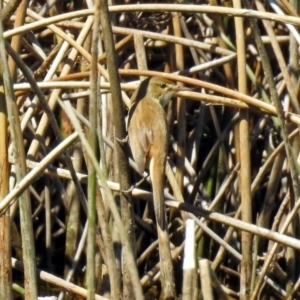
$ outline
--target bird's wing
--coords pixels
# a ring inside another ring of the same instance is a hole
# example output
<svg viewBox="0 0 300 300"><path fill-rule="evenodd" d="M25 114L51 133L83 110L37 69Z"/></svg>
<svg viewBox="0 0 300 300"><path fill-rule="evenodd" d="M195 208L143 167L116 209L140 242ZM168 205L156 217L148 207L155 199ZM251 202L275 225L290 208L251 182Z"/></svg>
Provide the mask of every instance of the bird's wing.
<svg viewBox="0 0 300 300"><path fill-rule="evenodd" d="M146 153L147 154L150 148L151 144L153 144L153 131L151 128L147 128L146 125L142 125L138 130L140 141L141 146L143 149L144 153Z"/></svg>
<svg viewBox="0 0 300 300"><path fill-rule="evenodd" d="M139 172L143 173L145 169L146 165L146 157L150 148L151 144L152 137L152 133L150 130L150 132L141 127L134 127L132 122L131 125L128 130L130 147L131 147L133 157L135 162L136 162Z"/></svg>
<svg viewBox="0 0 300 300"><path fill-rule="evenodd" d="M145 170L146 164L146 158L152 143L153 143L153 134L152 125L151 127L148 121L147 123L143 117L142 118L143 114L139 114L139 110L142 109L142 105L135 107L136 110L131 116L128 128L129 141L133 156L135 162L136 162L138 169L141 173Z"/></svg>

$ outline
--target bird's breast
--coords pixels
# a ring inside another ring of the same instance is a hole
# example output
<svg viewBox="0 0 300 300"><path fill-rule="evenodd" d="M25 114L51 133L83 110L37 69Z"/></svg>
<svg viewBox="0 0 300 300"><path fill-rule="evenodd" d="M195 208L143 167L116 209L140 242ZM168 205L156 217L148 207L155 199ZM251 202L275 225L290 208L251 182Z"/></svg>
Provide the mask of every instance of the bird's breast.
<svg viewBox="0 0 300 300"><path fill-rule="evenodd" d="M150 163L153 158L158 162L164 163L166 156L168 145L168 133L166 116L163 108L157 101L151 98L144 98L134 105L134 111L131 112L128 129L129 141L134 159L138 166L140 171L148 168Z"/></svg>

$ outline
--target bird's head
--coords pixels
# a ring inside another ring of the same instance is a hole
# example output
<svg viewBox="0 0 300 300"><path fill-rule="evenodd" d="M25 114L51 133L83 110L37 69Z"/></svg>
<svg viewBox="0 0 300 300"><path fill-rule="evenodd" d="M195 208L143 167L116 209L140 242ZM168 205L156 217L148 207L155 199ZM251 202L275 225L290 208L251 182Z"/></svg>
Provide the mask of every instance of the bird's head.
<svg viewBox="0 0 300 300"><path fill-rule="evenodd" d="M171 99L175 94L179 87L176 84L176 83L166 78L160 77L153 77L149 79L149 81L147 91L147 96L151 97L157 100L164 107Z"/></svg>

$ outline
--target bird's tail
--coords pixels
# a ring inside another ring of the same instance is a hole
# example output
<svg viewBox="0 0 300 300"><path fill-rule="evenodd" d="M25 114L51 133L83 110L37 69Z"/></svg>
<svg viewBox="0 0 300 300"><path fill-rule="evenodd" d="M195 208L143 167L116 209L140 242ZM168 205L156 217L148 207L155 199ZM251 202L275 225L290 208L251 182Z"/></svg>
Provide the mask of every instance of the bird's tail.
<svg viewBox="0 0 300 300"><path fill-rule="evenodd" d="M154 208L157 225L159 247L160 259L160 266L162 287L164 295L164 299L175 299L176 294L175 291L175 284L173 264L170 249L170 244L167 225L165 209L164 204L164 196L163 189L164 191L165 168L163 164L157 163L153 160L150 163L150 173L152 181L153 192Z"/></svg>

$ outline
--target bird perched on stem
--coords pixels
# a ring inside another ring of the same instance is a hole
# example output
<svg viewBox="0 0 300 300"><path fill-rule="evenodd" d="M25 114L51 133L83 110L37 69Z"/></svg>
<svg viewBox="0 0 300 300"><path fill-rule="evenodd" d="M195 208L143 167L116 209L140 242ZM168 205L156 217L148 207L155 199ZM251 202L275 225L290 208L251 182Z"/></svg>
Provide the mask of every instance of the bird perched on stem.
<svg viewBox="0 0 300 300"><path fill-rule="evenodd" d="M155 215L157 224L160 258L160 266L162 287L164 295L164 299L175 299L175 286L173 265L170 250L170 245L167 227L166 216L164 206L164 194L165 170L168 147L168 126L165 112L163 108L181 87L177 86L173 81L162 77L151 77L141 82L138 88L131 97L131 106L129 111L128 130L129 141L133 156L138 168L139 172L143 173L146 167L149 169L152 182Z"/></svg>

